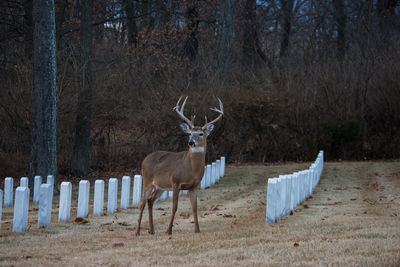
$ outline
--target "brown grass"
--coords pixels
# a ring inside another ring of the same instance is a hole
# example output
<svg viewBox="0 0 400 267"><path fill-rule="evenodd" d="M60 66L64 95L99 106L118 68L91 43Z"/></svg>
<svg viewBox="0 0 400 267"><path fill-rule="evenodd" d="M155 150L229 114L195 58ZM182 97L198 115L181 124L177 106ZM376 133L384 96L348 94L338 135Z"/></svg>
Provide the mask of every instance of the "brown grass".
<svg viewBox="0 0 400 267"><path fill-rule="evenodd" d="M84 225L72 223L57 223L58 211L54 206L52 226L46 229L36 229L37 211L31 210L30 230L25 233L11 233L12 209L4 209L2 229L0 240L0 265L58 265L62 266L77 265L158 265L231 266L300 265L307 266L324 265L399 266L400 259L400 162L334 162L326 164L321 181L310 199L298 207L295 213L275 225L265 225L266 178L306 168L308 164L302 163L268 166L232 166L227 169L227 174L218 185L200 192L199 202L201 234L193 234L192 216L187 218L186 213L192 214L187 196L180 200L172 237L165 234L171 210L169 201L156 203L154 213L156 234L152 236L146 232L148 227L146 211L141 237L135 237L135 231L138 209L125 210L113 215L98 217L88 216L89 223ZM72 213L73 220L76 213L75 208Z"/></svg>

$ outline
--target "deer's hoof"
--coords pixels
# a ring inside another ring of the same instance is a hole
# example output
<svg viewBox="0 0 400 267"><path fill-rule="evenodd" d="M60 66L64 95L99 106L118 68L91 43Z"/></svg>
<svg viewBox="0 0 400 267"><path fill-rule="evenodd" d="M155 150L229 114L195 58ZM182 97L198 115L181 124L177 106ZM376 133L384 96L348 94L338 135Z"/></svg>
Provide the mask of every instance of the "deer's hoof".
<svg viewBox="0 0 400 267"><path fill-rule="evenodd" d="M200 233L200 231L201 230L197 229L196 228L195 233Z"/></svg>
<svg viewBox="0 0 400 267"><path fill-rule="evenodd" d="M136 232L136 236L140 236L140 232Z"/></svg>
<svg viewBox="0 0 400 267"><path fill-rule="evenodd" d="M165 232L169 235L172 235L172 230L168 230Z"/></svg>
<svg viewBox="0 0 400 267"><path fill-rule="evenodd" d="M149 234L154 235L155 233L153 229L153 231L149 230L149 232L148 230Z"/></svg>

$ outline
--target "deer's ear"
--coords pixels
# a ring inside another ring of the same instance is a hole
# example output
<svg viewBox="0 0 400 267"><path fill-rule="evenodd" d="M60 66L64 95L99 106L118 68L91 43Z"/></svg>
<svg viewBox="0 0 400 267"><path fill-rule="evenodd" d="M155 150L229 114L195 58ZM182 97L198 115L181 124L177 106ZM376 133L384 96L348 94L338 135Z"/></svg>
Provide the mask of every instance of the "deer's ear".
<svg viewBox="0 0 400 267"><path fill-rule="evenodd" d="M207 135L209 135L212 131L214 128L214 124L208 124L206 128Z"/></svg>
<svg viewBox="0 0 400 267"><path fill-rule="evenodd" d="M181 123L180 126L183 131L184 132L188 134L191 134L191 131L189 125L185 123Z"/></svg>

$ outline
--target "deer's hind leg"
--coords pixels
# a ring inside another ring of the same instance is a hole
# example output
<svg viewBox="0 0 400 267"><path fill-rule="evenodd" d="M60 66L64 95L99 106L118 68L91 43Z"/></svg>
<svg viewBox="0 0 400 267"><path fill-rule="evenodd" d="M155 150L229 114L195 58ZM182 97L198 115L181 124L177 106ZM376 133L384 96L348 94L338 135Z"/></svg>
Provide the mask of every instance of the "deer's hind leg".
<svg viewBox="0 0 400 267"><path fill-rule="evenodd" d="M148 200L150 193L152 189L152 185L150 184L146 185L144 185L143 194L140 205L140 211L138 221L138 225L136 233L136 236L139 236L140 234L141 221L142 219L143 211L145 207L146 203Z"/></svg>
<svg viewBox="0 0 400 267"><path fill-rule="evenodd" d="M173 223L176 211L177 211L178 205L179 194L180 190L178 186L176 185L174 185L173 190L173 198L172 213L170 221L170 223L167 230L167 234L171 235L172 233L172 231Z"/></svg>
<svg viewBox="0 0 400 267"><path fill-rule="evenodd" d="M157 189L154 185L153 188L151 190L150 196L149 196L147 201L148 203L149 223L150 227L149 229L149 233L152 234L156 233L154 231L153 217L153 213L152 211L153 205L156 199L160 196L163 191L159 189Z"/></svg>

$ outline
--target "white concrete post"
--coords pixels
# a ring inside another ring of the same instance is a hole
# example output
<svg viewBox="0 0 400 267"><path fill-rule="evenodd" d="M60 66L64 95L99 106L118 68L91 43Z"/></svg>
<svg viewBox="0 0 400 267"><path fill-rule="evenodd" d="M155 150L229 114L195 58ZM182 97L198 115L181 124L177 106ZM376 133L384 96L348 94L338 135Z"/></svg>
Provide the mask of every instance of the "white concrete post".
<svg viewBox="0 0 400 267"><path fill-rule="evenodd" d="M225 173L225 163L226 159L225 157L221 157L221 171L220 169L221 173L220 176L223 177L224 177Z"/></svg>
<svg viewBox="0 0 400 267"><path fill-rule="evenodd" d="M4 187L4 207L12 207L13 205L13 178L11 177L7 177L5 178Z"/></svg>
<svg viewBox="0 0 400 267"><path fill-rule="evenodd" d="M128 209L130 205L130 180L131 180L129 176L123 176L122 179L121 196L121 200L120 205L121 209Z"/></svg>
<svg viewBox="0 0 400 267"><path fill-rule="evenodd" d="M81 180L79 184L78 204L77 217L80 218L85 218L88 216L89 200L90 186L90 182L87 180Z"/></svg>
<svg viewBox="0 0 400 267"><path fill-rule="evenodd" d="M52 175L48 175L47 178L46 183L51 185L51 194L53 197L54 185L54 176Z"/></svg>
<svg viewBox="0 0 400 267"><path fill-rule="evenodd" d="M60 193L59 210L59 214L58 221L61 222L69 222L70 220L71 200L72 188L72 184L69 182L62 182L60 186Z"/></svg>
<svg viewBox="0 0 400 267"><path fill-rule="evenodd" d="M140 205L142 190L142 176L140 175L135 175L134 177L134 181L133 196L132 205L135 207L139 207Z"/></svg>
<svg viewBox="0 0 400 267"><path fill-rule="evenodd" d="M289 174L289 178L290 196L290 211L294 211L295 209L295 181L294 176L292 173L290 176Z"/></svg>
<svg viewBox="0 0 400 267"><path fill-rule="evenodd" d="M35 176L34 179L34 187L33 202L35 203L39 203L40 193L40 187L42 183L42 177L40 176Z"/></svg>
<svg viewBox="0 0 400 267"><path fill-rule="evenodd" d="M201 179L200 189L205 189L206 187L206 165L204 168L204 172L202 180Z"/></svg>
<svg viewBox="0 0 400 267"><path fill-rule="evenodd" d="M212 178L212 165L208 164L206 170L206 187L210 187L211 186Z"/></svg>
<svg viewBox="0 0 400 267"><path fill-rule="evenodd" d="M290 212L290 196L289 181L289 177L288 175L284 175L282 178L282 182L284 187L284 201L283 199L284 205L284 216L287 216Z"/></svg>
<svg viewBox="0 0 400 267"><path fill-rule="evenodd" d="M15 198L14 212L13 223L13 232L22 232L26 231L28 222L29 199L29 191L27 187L19 187L16 189Z"/></svg>
<svg viewBox="0 0 400 267"><path fill-rule="evenodd" d="M221 162L219 158L217 161L216 159L216 180L219 181L221 177L220 173L221 171L220 172L221 168Z"/></svg>
<svg viewBox="0 0 400 267"><path fill-rule="evenodd" d="M94 216L101 216L103 215L104 203L104 180L96 180L95 183L94 194L93 213Z"/></svg>
<svg viewBox="0 0 400 267"><path fill-rule="evenodd" d="M3 202L2 204L3 200L3 192L0 188L0 233L1 231L1 224L2 214L2 210Z"/></svg>
<svg viewBox="0 0 400 267"><path fill-rule="evenodd" d="M27 187L28 189L29 179L27 177L21 177L20 180L20 187Z"/></svg>
<svg viewBox="0 0 400 267"><path fill-rule="evenodd" d="M280 188L281 193L280 196L281 196L280 200L281 204L281 216L279 217L284 218L286 215L286 201L285 203L286 197L286 180L285 175L280 175L279 178L281 181L281 190Z"/></svg>
<svg viewBox="0 0 400 267"><path fill-rule="evenodd" d="M50 184L42 184L40 187L39 207L38 218L38 227L49 227L51 223L52 200L51 192L52 192Z"/></svg>
<svg viewBox="0 0 400 267"><path fill-rule="evenodd" d="M266 219L266 223L270 224L274 224L276 220L276 179L272 178L268 178L267 196Z"/></svg>
<svg viewBox="0 0 400 267"><path fill-rule="evenodd" d="M117 209L117 199L118 189L118 180L115 178L110 178L109 180L108 191L108 195L107 212L110 213L115 213Z"/></svg>
<svg viewBox="0 0 400 267"><path fill-rule="evenodd" d="M169 199L171 199L172 201L173 197L173 191L168 191Z"/></svg>
<svg viewBox="0 0 400 267"><path fill-rule="evenodd" d="M277 179L277 192L279 196L279 198L277 200L277 206L278 208L277 213L278 211L277 216L279 219L283 218L283 200L282 202L283 188L282 179L283 178L279 177Z"/></svg>
<svg viewBox="0 0 400 267"><path fill-rule="evenodd" d="M216 181L216 164L214 161L212 164L212 171L211 169L212 173L212 180L211 185L214 185Z"/></svg>
<svg viewBox="0 0 400 267"><path fill-rule="evenodd" d="M167 200L168 196L168 191L163 191L161 195L160 196L160 200L163 201Z"/></svg>

